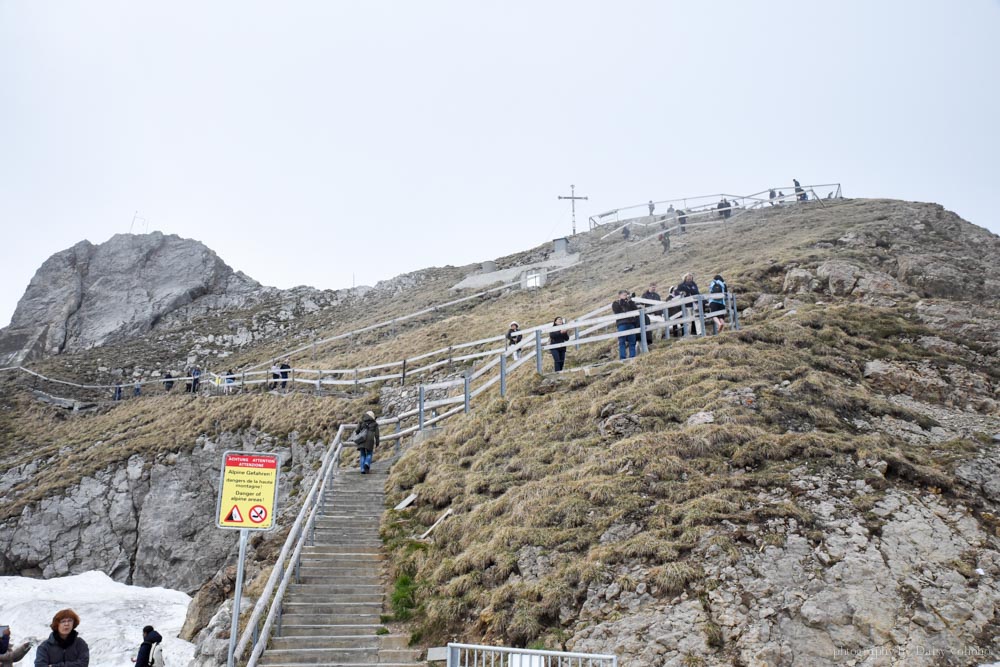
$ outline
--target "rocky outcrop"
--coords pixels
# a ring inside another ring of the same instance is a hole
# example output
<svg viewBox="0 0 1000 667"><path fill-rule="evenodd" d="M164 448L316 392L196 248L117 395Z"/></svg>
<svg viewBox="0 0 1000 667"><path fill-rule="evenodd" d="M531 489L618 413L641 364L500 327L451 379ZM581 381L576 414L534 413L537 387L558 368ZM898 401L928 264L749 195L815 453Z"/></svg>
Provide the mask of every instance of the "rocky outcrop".
<svg viewBox="0 0 1000 667"><path fill-rule="evenodd" d="M221 455L224 450L279 451L291 472L285 475L280 486L279 507L287 500L295 482L311 478L314 464L326 449L321 443L293 443L291 448L277 448L268 437L250 433L222 435L215 439L201 438L192 451L149 460L133 455L125 464L112 466L95 475L84 478L66 494L50 497L25 508L20 515L0 524L0 562L2 573L49 578L93 570L104 571L117 581L144 586L161 586L193 593L224 566L236 542L237 532L216 528L215 517ZM0 490L12 486L9 480L0 480ZM33 466L46 465L42 460Z"/></svg>
<svg viewBox="0 0 1000 667"><path fill-rule="evenodd" d="M20 363L32 357L82 350L148 332L163 318L178 309L196 304L203 311L245 306L253 301L261 287L248 277L231 269L216 254L199 242L156 232L143 235L120 234L99 245L84 241L49 258L36 273L16 309L9 327L0 334L0 362L7 364Z"/></svg>
<svg viewBox="0 0 1000 667"><path fill-rule="evenodd" d="M617 573L615 580L591 585L568 646L575 651L615 652L622 665L780 665L818 667L848 664L889 664L889 656L914 667L944 664L976 664L974 656L993 654L992 639L1000 628L1000 544L963 505L950 504L933 494L891 490L880 497L876 489L885 466L874 465L862 477L845 469L810 475L805 468L793 472L793 490L816 516L812 531L792 519L772 520L765 525L728 525L722 533L705 537L694 556L704 569L703 590L664 596L663 579L638 566Z"/></svg>

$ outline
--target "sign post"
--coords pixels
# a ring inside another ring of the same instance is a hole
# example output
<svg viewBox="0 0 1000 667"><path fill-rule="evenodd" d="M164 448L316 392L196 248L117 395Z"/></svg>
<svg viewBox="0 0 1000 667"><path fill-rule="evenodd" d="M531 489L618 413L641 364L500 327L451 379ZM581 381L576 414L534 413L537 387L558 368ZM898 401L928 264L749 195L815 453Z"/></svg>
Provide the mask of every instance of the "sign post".
<svg viewBox="0 0 1000 667"><path fill-rule="evenodd" d="M227 665L234 667L234 656L237 640L240 605L244 575L244 565L249 531L268 531L275 527L273 519L277 503L279 460L277 454L229 451L224 453L216 515L218 528L240 530L238 562Z"/></svg>

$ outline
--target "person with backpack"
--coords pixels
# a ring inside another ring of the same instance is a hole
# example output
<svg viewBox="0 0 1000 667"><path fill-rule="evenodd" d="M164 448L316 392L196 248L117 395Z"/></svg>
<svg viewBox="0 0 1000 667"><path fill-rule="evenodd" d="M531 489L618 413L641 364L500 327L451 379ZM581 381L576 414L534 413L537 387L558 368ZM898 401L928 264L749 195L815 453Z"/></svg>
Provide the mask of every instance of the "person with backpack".
<svg viewBox="0 0 1000 667"><path fill-rule="evenodd" d="M681 283L676 286L676 295L682 298L691 297L701 294L694 280L693 274L689 272L684 275ZM698 327L697 322L691 322L689 326L683 328L688 330L682 333L696 334ZM694 311L696 307L692 302L683 306L683 311L686 315L689 310Z"/></svg>
<svg viewBox="0 0 1000 667"><path fill-rule="evenodd" d="M142 634L143 640L138 650L136 657L132 659L137 667L163 667L164 663L162 653L161 643L163 638L151 625L147 625L142 630Z"/></svg>
<svg viewBox="0 0 1000 667"><path fill-rule="evenodd" d="M361 420L354 435L351 440L359 452L359 463L361 474L369 474L374 450L380 442L379 428L373 411L367 411Z"/></svg>
<svg viewBox="0 0 1000 667"><path fill-rule="evenodd" d="M717 274L711 282L709 286L709 294L713 296L707 303L706 316L711 317L715 326L716 334L721 333L725 328L725 298L727 287L725 282L721 275Z"/></svg>

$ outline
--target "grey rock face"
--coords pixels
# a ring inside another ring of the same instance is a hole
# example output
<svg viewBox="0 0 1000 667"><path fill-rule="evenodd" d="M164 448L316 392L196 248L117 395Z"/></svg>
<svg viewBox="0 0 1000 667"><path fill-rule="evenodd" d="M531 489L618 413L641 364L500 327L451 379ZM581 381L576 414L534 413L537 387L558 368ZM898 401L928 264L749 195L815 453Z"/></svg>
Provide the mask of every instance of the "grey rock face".
<svg viewBox="0 0 1000 667"><path fill-rule="evenodd" d="M226 450L273 451L277 449L267 436L252 434L222 434L215 442L202 438L192 452L162 457L151 463L138 456L82 480L65 495L53 496L25 508L20 515L0 524L0 564L3 573L48 578L101 569L117 581L145 586L162 586L193 593L224 566L238 538L237 531L218 529L214 523L222 452ZM279 522L285 518L281 511L293 486L314 477L314 463L325 451L322 443L293 443L291 448L278 450L291 464L290 470L279 477Z"/></svg>
<svg viewBox="0 0 1000 667"><path fill-rule="evenodd" d="M119 234L99 246L84 241L49 258L36 273L16 309L10 326L0 334L0 361L8 365L38 356L85 349L147 332L165 316L180 308L198 303L217 309L248 305L261 286L241 273L235 272L212 251L199 242L154 232L146 235Z"/></svg>

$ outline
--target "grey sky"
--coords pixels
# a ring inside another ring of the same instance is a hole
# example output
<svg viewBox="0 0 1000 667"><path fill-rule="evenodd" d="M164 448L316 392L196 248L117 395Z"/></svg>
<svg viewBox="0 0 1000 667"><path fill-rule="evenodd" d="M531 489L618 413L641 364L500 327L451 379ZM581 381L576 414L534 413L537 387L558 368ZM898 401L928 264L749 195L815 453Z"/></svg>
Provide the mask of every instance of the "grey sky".
<svg viewBox="0 0 1000 667"><path fill-rule="evenodd" d="M843 182L845 195L934 201L997 233L996 201L1000 3L986 0L870 2L427 2L133 2L0 0L0 219L3 225L0 325L7 323L32 274L48 256L86 238L96 244L128 229L136 209L153 229L203 241L231 265L267 285L337 288L366 284L417 268L490 259L570 232L569 205L556 199L572 183L591 200L577 208L581 229L590 214L642 201L720 192L749 193L798 178L804 183Z"/></svg>

